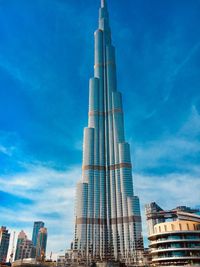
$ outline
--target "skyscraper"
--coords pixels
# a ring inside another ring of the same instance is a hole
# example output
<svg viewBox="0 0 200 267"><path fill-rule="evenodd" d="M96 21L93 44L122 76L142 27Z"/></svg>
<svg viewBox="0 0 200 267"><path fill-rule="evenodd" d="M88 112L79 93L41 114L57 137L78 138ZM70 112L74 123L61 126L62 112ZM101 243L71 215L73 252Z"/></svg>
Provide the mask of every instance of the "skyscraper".
<svg viewBox="0 0 200 267"><path fill-rule="evenodd" d="M6 261L8 250L10 238L10 234L6 228L7 227L2 226L0 229L0 263L5 263Z"/></svg>
<svg viewBox="0 0 200 267"><path fill-rule="evenodd" d="M125 141L124 132L124 125L122 101L121 93L117 89L115 55L115 50L111 40L111 32L109 24L109 17L106 0L102 0L99 12L99 27L95 33L95 50L94 77L90 79L89 86L89 112L88 127L84 129L83 154L82 181L78 183L77 188L75 231L74 248L80 251L83 259L88 258L98 260L117 260L123 262L137 262L137 257L143 249L143 244L141 223L140 206L138 197L134 195L133 189L132 168L130 154L130 145Z"/></svg>
<svg viewBox="0 0 200 267"><path fill-rule="evenodd" d="M33 244L35 247L37 243L37 239L40 228L43 228L44 226L44 222L40 221L35 221L37 222L34 222L33 230L32 239Z"/></svg>
<svg viewBox="0 0 200 267"><path fill-rule="evenodd" d="M20 234L18 236L15 257L15 261L29 258L34 258L35 256L35 248L32 241L27 238L27 236L23 230L19 233Z"/></svg>
<svg viewBox="0 0 200 267"><path fill-rule="evenodd" d="M36 252L36 257L43 258L44 258L46 253L47 237L47 228L40 228L37 239Z"/></svg>

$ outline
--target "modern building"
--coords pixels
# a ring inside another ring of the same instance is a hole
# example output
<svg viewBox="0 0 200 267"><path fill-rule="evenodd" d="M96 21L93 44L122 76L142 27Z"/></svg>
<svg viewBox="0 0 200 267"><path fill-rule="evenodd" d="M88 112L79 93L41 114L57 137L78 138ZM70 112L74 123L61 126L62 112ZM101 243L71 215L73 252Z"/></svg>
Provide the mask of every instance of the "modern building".
<svg viewBox="0 0 200 267"><path fill-rule="evenodd" d="M145 248L143 254L143 266L145 267L149 267L152 261L152 257L150 251L150 249L149 248Z"/></svg>
<svg viewBox="0 0 200 267"><path fill-rule="evenodd" d="M112 44L108 10L106 1L102 0L99 12L99 26L94 35L95 41L95 50L94 77L90 79L89 86L89 110L88 127L84 129L83 154L82 181L77 184L77 193L75 227L74 249L81 252L82 258L93 261L108 261L112 260L129 263L133 262L137 263L143 250L143 244L140 209L139 198L134 195L133 186L131 157L130 156L130 145L125 141L124 128L124 119L121 93L117 90L115 52L115 48Z"/></svg>
<svg viewBox="0 0 200 267"><path fill-rule="evenodd" d="M2 226L0 229L0 264L6 262L7 256L9 245L10 237L10 233L8 233L8 231L5 226Z"/></svg>
<svg viewBox="0 0 200 267"><path fill-rule="evenodd" d="M47 228L43 228L45 227L41 228L40 229L38 235L36 249L36 257L39 258L44 259L46 254L47 238Z"/></svg>
<svg viewBox="0 0 200 267"><path fill-rule="evenodd" d="M28 239L27 236L23 230L19 233L20 234L18 236L15 257L15 261L18 260L26 259L30 258L34 258L36 253L35 250L36 250L31 240Z"/></svg>
<svg viewBox="0 0 200 267"><path fill-rule="evenodd" d="M187 207L181 206L169 211L165 211L161 208L155 203L150 203L152 204L146 205L146 214L149 232L149 237L151 254L152 258L151 266L159 267L164 266L200 266L200 217L199 210L193 210Z"/></svg>
<svg viewBox="0 0 200 267"><path fill-rule="evenodd" d="M32 239L33 244L36 248L38 235L40 228L43 228L44 226L44 222L40 221L35 221L37 222L34 222L33 230Z"/></svg>
<svg viewBox="0 0 200 267"><path fill-rule="evenodd" d="M42 262L40 261L36 261L36 259L33 259L29 258L31 259L27 259L19 260L15 261L12 265L12 267L57 267L56 262L52 261L51 260Z"/></svg>
<svg viewBox="0 0 200 267"><path fill-rule="evenodd" d="M60 255L59 257L58 255L57 262L57 267L66 267L67 265L67 260L65 255Z"/></svg>

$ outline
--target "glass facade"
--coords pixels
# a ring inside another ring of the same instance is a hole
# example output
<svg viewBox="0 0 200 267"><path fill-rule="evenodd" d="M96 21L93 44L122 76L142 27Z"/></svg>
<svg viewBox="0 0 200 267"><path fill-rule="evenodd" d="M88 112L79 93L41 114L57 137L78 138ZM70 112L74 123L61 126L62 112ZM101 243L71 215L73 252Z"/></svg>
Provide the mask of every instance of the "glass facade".
<svg viewBox="0 0 200 267"><path fill-rule="evenodd" d="M83 258L95 260L118 260L124 262L137 262L137 253L141 253L143 249L143 244L141 222L140 206L138 197L134 195L133 188L132 169L129 144L125 141L124 130L124 118L121 93L117 91L115 55L115 50L111 40L111 32L109 24L109 16L106 1L102 1L99 11L99 27L94 35L95 43L95 48L94 77L90 79L89 86L89 106L88 127L84 129L83 154L82 180L77 186L76 214L75 223L75 230L74 249L79 250Z"/></svg>
<svg viewBox="0 0 200 267"><path fill-rule="evenodd" d="M43 228L44 226L44 222L40 221L36 221L38 222L34 222L33 230L32 239L33 245L36 246L37 242L38 235L40 228Z"/></svg>
<svg viewBox="0 0 200 267"><path fill-rule="evenodd" d="M165 211L160 208L156 203L152 203L146 206L146 213L149 231L150 250L152 258L152 267L169 266L200 266L200 217L195 210L193 210L187 207L179 207L175 209L169 211Z"/></svg>
<svg viewBox="0 0 200 267"><path fill-rule="evenodd" d="M36 252L36 257L41 258L39 259L43 259L44 258L46 254L47 238L47 228L43 228L45 227L41 228L40 228L37 239Z"/></svg>
<svg viewBox="0 0 200 267"><path fill-rule="evenodd" d="M6 228L7 227L2 226L0 229L0 263L5 263L6 261L8 250L10 238L10 234Z"/></svg>

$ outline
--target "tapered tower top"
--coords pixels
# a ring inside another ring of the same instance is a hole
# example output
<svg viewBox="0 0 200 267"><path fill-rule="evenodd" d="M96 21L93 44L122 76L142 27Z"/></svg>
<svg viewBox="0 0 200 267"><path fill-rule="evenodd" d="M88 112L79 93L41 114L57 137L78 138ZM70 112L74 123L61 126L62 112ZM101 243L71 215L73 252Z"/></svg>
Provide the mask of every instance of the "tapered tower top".
<svg viewBox="0 0 200 267"><path fill-rule="evenodd" d="M102 8L107 7L107 5L106 0L101 0L101 6Z"/></svg>

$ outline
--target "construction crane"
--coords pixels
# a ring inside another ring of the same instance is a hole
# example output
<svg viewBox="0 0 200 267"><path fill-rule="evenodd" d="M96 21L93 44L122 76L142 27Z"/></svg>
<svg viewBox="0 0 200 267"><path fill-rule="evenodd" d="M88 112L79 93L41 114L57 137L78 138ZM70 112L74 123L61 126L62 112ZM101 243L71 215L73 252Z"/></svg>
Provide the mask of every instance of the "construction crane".
<svg viewBox="0 0 200 267"><path fill-rule="evenodd" d="M12 247L10 256L9 261L12 265L14 253L15 247L15 232L14 230L13 234Z"/></svg>

